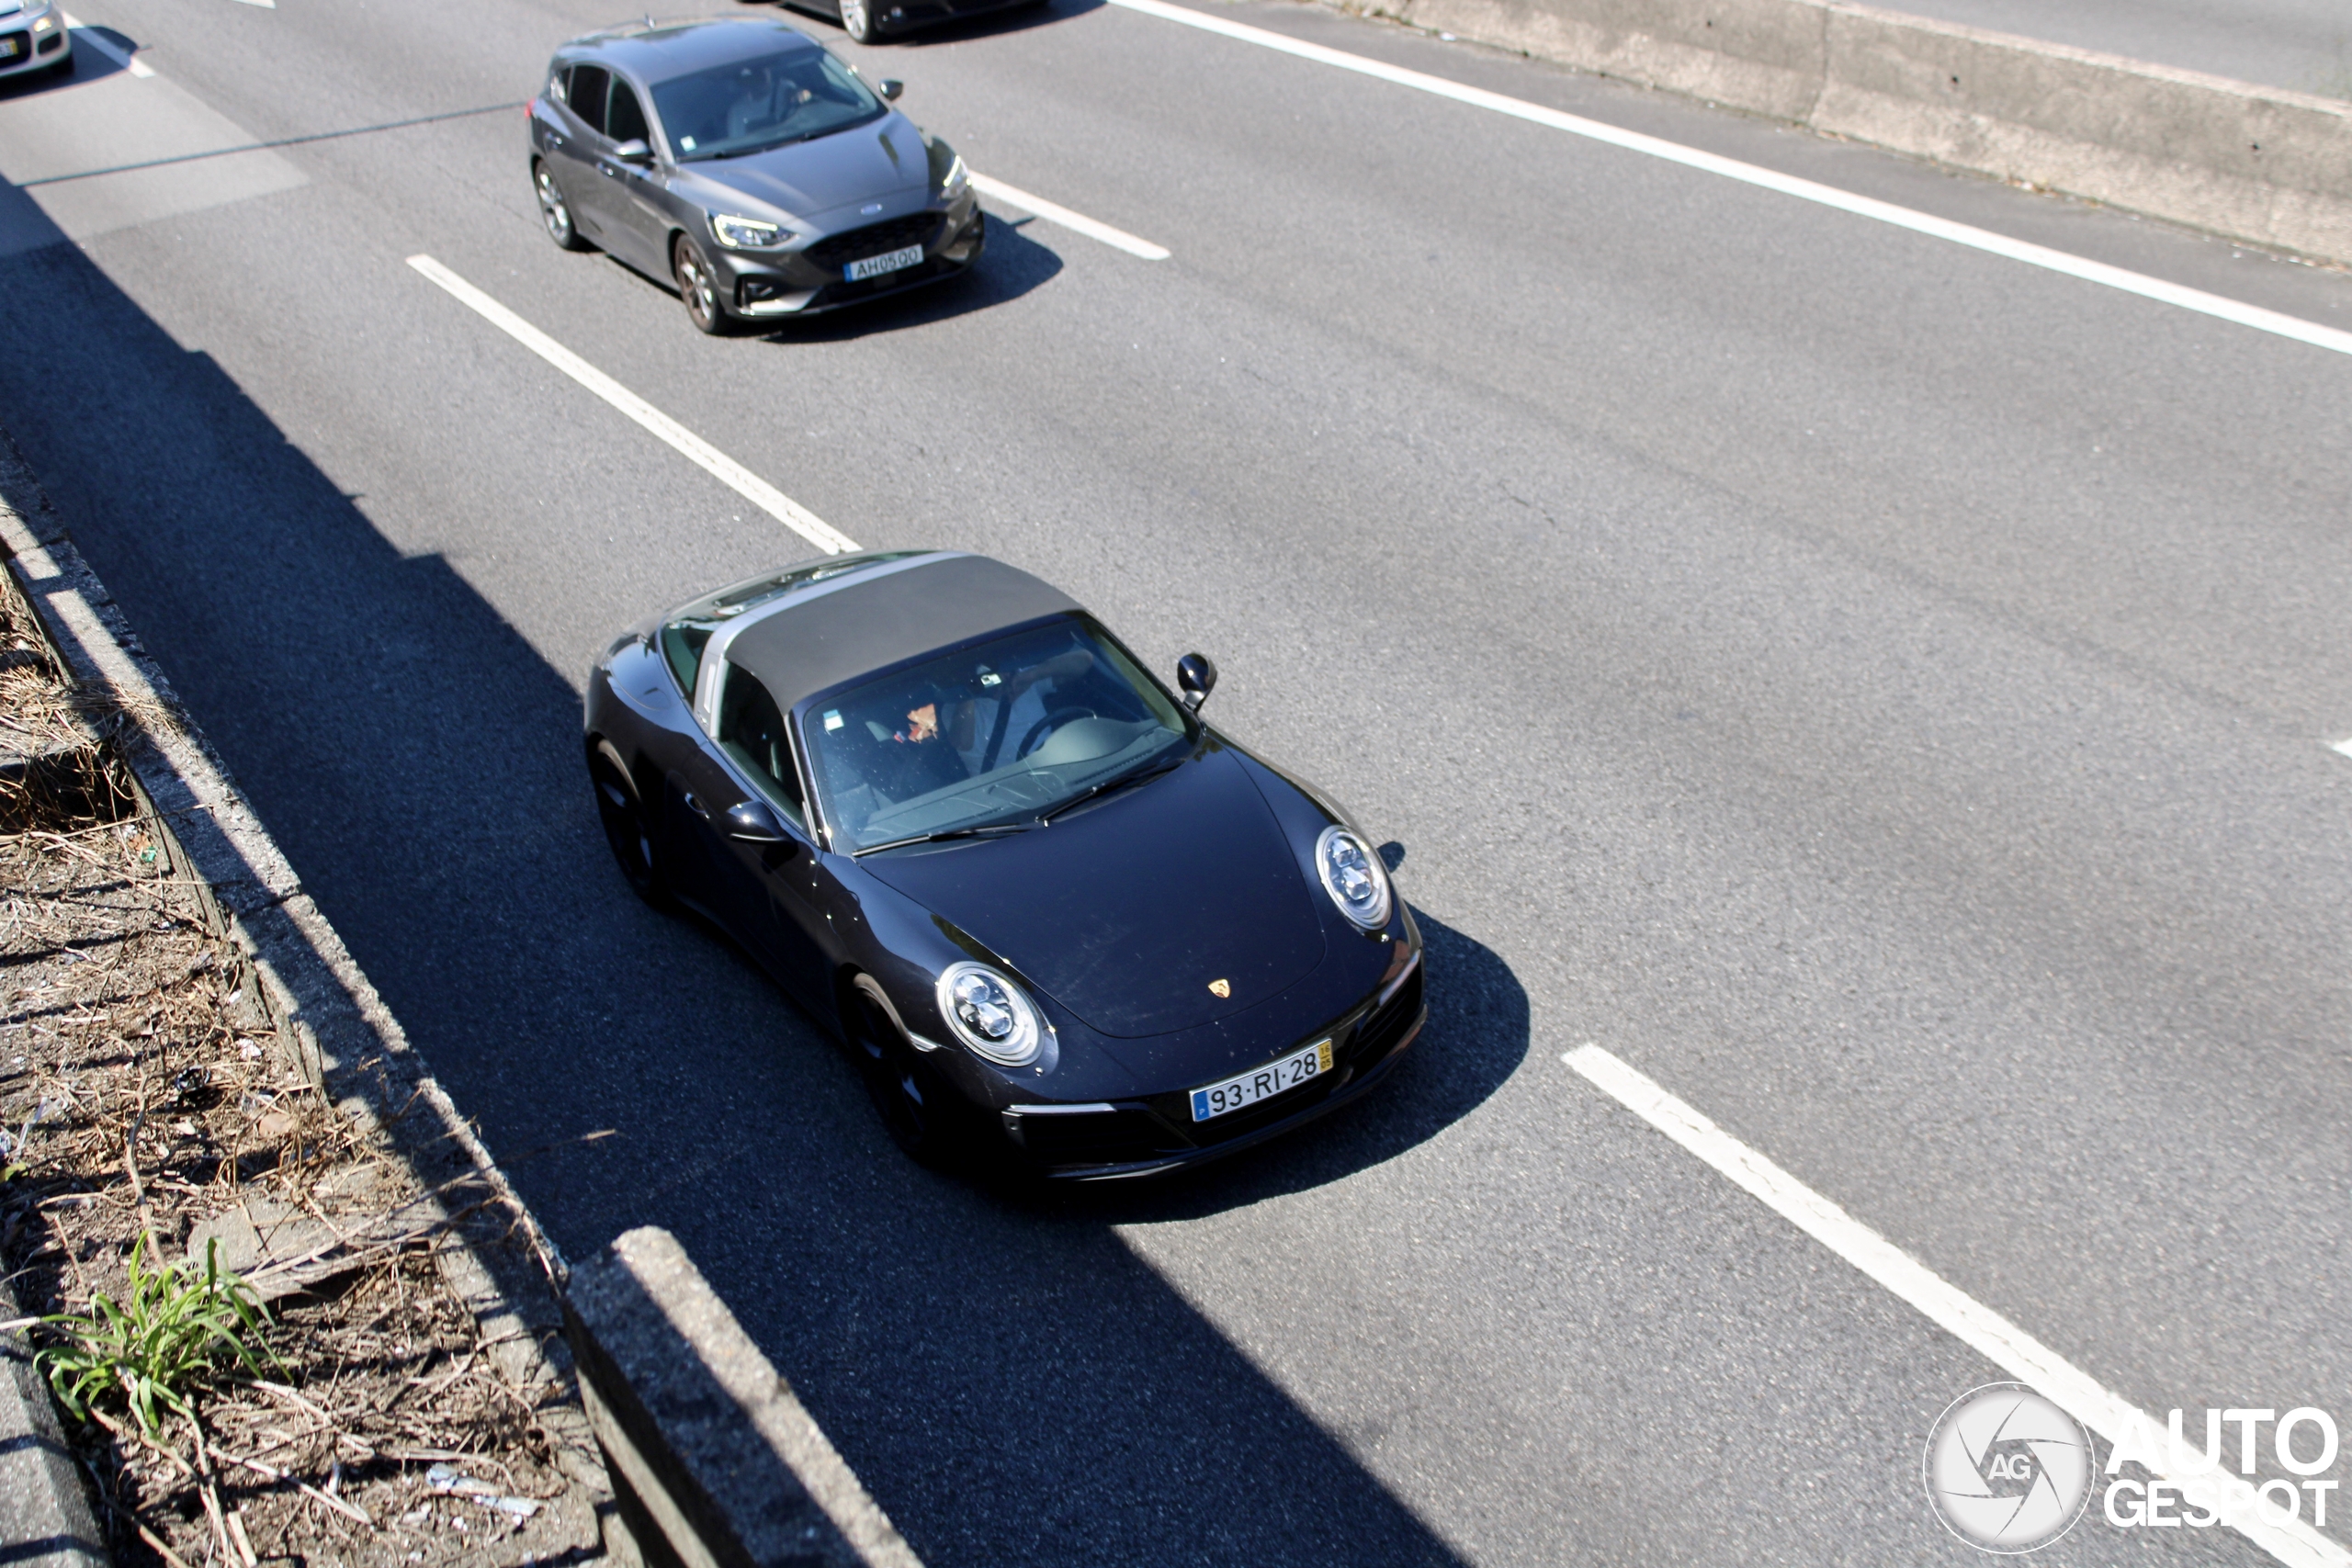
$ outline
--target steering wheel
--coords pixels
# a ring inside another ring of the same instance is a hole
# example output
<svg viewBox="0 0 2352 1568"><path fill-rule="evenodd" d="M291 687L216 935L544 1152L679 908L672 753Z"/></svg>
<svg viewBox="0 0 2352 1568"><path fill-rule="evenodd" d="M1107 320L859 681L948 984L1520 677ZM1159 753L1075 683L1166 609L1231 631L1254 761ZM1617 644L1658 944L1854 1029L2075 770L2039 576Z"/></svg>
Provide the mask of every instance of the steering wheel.
<svg viewBox="0 0 2352 1568"><path fill-rule="evenodd" d="M1073 706L1052 711L1031 727L1016 749L1015 760L1025 758L1046 733L1067 720L1097 716L1093 709Z"/></svg>

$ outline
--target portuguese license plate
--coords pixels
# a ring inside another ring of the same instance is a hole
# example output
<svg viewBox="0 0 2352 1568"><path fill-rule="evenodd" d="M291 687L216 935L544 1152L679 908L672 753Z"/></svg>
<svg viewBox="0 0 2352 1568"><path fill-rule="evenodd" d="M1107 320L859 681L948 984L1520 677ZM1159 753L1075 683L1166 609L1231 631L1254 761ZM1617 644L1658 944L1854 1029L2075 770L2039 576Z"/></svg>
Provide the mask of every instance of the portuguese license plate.
<svg viewBox="0 0 2352 1568"><path fill-rule="evenodd" d="M920 244L886 253L879 255L849 263L844 268L846 281L860 281L921 265L923 258L923 249Z"/></svg>
<svg viewBox="0 0 2352 1568"><path fill-rule="evenodd" d="M22 51L25 40L20 37L13 36L0 39L0 60L12 59Z"/></svg>
<svg viewBox="0 0 2352 1568"><path fill-rule="evenodd" d="M1332 1070L1332 1041L1327 1038L1261 1068L1193 1091L1191 1098L1193 1121L1199 1122L1245 1108Z"/></svg>

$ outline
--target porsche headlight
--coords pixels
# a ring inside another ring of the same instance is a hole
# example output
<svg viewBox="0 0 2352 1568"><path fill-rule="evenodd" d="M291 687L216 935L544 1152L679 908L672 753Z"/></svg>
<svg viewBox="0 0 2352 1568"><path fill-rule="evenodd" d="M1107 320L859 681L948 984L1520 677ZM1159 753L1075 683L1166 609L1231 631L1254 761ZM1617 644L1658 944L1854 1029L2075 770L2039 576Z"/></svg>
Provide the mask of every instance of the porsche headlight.
<svg viewBox="0 0 2352 1568"><path fill-rule="evenodd" d="M780 245L793 237L791 231L774 222L745 217L721 214L712 216L709 221L714 235L721 244L732 249L764 249Z"/></svg>
<svg viewBox="0 0 2352 1568"><path fill-rule="evenodd" d="M956 154L948 170L941 180L941 193L944 197L952 198L961 193L968 184L969 178L967 167L960 154Z"/></svg>
<svg viewBox="0 0 2352 1568"><path fill-rule="evenodd" d="M1387 923L1391 908L1391 893L1386 873L1376 855L1351 830L1335 826L1326 829L1317 840L1314 857L1322 885L1344 915L1365 931L1377 931Z"/></svg>
<svg viewBox="0 0 2352 1568"><path fill-rule="evenodd" d="M966 1045L987 1060L1009 1066L1023 1066L1037 1058L1042 1045L1042 1024L1033 1005L1013 981L987 965L964 961L948 966L937 981L936 993L940 1013Z"/></svg>

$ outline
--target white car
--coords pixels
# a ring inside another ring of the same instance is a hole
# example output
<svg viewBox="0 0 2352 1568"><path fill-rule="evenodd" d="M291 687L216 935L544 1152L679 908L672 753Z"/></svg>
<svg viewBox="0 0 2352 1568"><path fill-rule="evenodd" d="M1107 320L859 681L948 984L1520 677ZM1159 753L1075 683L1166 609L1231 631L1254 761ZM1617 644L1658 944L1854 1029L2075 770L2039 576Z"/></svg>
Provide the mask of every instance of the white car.
<svg viewBox="0 0 2352 1568"><path fill-rule="evenodd" d="M72 42L64 16L52 0L0 0L0 80L69 68L72 56Z"/></svg>

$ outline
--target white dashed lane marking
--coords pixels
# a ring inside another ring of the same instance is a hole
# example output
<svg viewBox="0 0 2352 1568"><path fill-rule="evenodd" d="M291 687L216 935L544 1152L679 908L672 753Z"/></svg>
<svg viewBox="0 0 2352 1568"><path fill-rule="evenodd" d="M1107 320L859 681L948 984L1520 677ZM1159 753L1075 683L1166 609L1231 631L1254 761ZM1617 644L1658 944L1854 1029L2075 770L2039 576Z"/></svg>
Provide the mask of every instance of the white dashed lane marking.
<svg viewBox="0 0 2352 1568"><path fill-rule="evenodd" d="M419 254L407 259L413 268L758 507L830 555L854 552L858 545L821 519L429 255Z"/></svg>
<svg viewBox="0 0 2352 1568"><path fill-rule="evenodd" d="M1565 1063L1604 1092L1943 1329L2054 1403L2112 1444L2128 1434L2166 1429L2013 1323L1963 1292L1635 1069L1597 1044L1589 1043L1564 1055ZM2275 1524L2256 1512L2232 1525L2278 1562L2298 1568L2352 1568L2352 1555L2299 1518ZM2176 1485L2179 1477L2159 1474L2158 1481Z"/></svg>
<svg viewBox="0 0 2352 1568"><path fill-rule="evenodd" d="M967 175L976 190L998 201L1018 207L1044 220L1141 258L1153 261L1168 260L1171 252L1157 244L978 173Z"/></svg>

